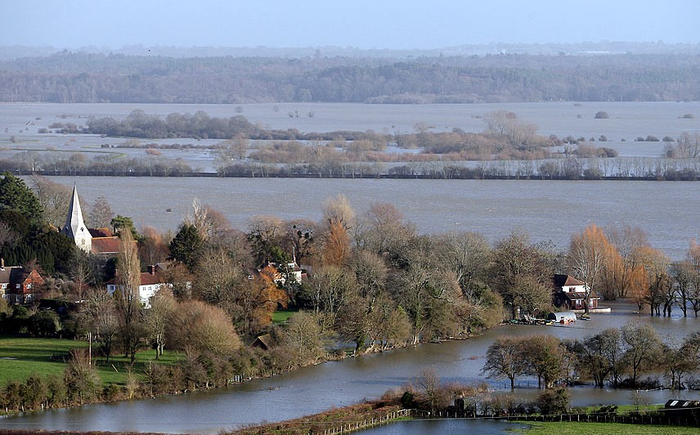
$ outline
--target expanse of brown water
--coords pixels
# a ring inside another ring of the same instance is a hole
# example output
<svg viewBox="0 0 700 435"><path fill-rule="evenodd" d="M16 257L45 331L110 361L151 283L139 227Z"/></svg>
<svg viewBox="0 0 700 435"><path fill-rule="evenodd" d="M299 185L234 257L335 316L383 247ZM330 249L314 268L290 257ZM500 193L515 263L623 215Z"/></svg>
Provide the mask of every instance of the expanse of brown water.
<svg viewBox="0 0 700 435"><path fill-rule="evenodd" d="M580 232L591 223L604 227L627 224L644 230L653 248L661 249L674 260L683 259L691 240L700 238L700 184L693 182L616 181L466 180L286 179L79 177L52 177L51 180L70 186L77 184L81 196L89 203L101 195L108 199L115 213L132 217L137 227L150 226L165 230L176 231L195 198L224 214L234 227L245 231L251 218L255 216L275 216L286 220L304 218L319 221L324 201L343 193L360 215L374 202L392 203L423 233L465 232L470 231L483 234L491 241L499 240L513 231L525 231L536 241L551 241L561 249L567 249L572 235Z"/></svg>

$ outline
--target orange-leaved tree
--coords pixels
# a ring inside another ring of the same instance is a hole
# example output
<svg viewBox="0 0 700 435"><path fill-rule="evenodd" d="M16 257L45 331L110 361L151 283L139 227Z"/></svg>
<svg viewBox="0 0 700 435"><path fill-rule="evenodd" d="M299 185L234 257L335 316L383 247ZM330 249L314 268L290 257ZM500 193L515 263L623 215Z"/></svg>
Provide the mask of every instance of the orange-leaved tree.
<svg viewBox="0 0 700 435"><path fill-rule="evenodd" d="M592 289L600 283L606 265L612 267L616 261L616 256L620 256L615 248L605 235L602 229L594 224L589 224L581 234L577 234L572 237L568 257L571 268L576 275L576 277L584 282L586 294L585 299L585 311L589 313L589 302Z"/></svg>

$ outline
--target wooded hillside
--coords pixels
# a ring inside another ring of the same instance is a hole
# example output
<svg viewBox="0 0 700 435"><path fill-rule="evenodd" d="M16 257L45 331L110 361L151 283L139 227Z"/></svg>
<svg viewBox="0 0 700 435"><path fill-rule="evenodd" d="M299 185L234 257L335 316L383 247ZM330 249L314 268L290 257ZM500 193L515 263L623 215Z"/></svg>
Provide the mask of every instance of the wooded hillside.
<svg viewBox="0 0 700 435"><path fill-rule="evenodd" d="M459 103L541 101L671 101L700 99L700 56L680 54L611 54L591 56L505 54L480 56L422 57L412 59L331 57L277 58L247 57L198 57L186 58L114 55L63 52L47 57L27 58L0 62L0 101L76 103L81 102L146 103L211 103L296 102L435 103Z"/></svg>

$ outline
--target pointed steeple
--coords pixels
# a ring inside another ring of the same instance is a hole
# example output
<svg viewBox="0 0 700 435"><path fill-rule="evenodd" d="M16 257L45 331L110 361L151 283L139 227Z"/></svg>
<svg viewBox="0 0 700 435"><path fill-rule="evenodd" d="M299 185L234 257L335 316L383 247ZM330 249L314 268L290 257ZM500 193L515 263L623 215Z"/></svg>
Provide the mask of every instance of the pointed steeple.
<svg viewBox="0 0 700 435"><path fill-rule="evenodd" d="M78 247L87 252L91 252L92 237L85 223L79 201L76 184L74 185L72 197L68 212L66 222L61 232L67 235L73 239Z"/></svg>

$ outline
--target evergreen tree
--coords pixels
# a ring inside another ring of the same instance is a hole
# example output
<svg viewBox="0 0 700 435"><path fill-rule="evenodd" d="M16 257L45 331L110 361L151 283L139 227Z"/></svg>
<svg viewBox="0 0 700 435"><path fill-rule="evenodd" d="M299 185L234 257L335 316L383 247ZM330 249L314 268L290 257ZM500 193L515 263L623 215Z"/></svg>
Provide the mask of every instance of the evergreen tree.
<svg viewBox="0 0 700 435"><path fill-rule="evenodd" d="M196 228L192 225L184 224L180 230L169 245L171 256L172 258L185 264L190 271L194 271L198 257L203 247L204 242Z"/></svg>
<svg viewBox="0 0 700 435"><path fill-rule="evenodd" d="M118 215L112 219L110 223L114 230L114 234L120 235L122 231L128 229L131 233L132 238L135 240L139 240L139 236L135 228L133 221L130 217Z"/></svg>
<svg viewBox="0 0 700 435"><path fill-rule="evenodd" d="M40 223L43 219L43 210L38 199L31 189L26 185L24 181L8 172L5 172L0 183L0 209L5 210L15 210L19 212L28 219L31 223Z"/></svg>

